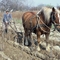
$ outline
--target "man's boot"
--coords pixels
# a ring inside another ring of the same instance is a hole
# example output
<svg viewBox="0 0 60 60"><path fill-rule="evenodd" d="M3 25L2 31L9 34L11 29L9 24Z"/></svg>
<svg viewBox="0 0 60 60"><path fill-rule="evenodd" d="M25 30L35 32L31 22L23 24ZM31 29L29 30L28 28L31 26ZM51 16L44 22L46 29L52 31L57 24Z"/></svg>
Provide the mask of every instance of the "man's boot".
<svg viewBox="0 0 60 60"><path fill-rule="evenodd" d="M5 29L5 33L7 33L7 29Z"/></svg>

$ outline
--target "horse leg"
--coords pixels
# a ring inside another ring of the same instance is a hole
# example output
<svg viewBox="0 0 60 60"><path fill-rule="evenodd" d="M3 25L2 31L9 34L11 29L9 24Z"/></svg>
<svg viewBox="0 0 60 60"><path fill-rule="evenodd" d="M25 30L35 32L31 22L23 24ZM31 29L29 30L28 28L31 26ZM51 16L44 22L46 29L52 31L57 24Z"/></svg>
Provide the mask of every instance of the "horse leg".
<svg viewBox="0 0 60 60"><path fill-rule="evenodd" d="M30 47L32 44L32 35L31 37L32 34L30 32L29 37Z"/></svg>
<svg viewBox="0 0 60 60"><path fill-rule="evenodd" d="M31 35L33 34L29 33L28 40L30 50L33 51L32 42L32 40Z"/></svg>
<svg viewBox="0 0 60 60"><path fill-rule="evenodd" d="M33 50L35 49L35 46L32 34L30 33L29 37L30 39L30 49Z"/></svg>
<svg viewBox="0 0 60 60"><path fill-rule="evenodd" d="M40 37L41 33L39 32L37 32L37 43L38 41L37 47L37 51L40 51L40 45L39 47L40 43Z"/></svg>
<svg viewBox="0 0 60 60"><path fill-rule="evenodd" d="M5 31L7 34L7 28L8 30L7 26L8 24L6 22L5 27Z"/></svg>
<svg viewBox="0 0 60 60"><path fill-rule="evenodd" d="M47 33L46 35L45 33L46 41L48 44L49 37L49 33Z"/></svg>
<svg viewBox="0 0 60 60"><path fill-rule="evenodd" d="M26 29L25 31L25 45L28 46L28 40L27 37L28 39L28 34Z"/></svg>
<svg viewBox="0 0 60 60"><path fill-rule="evenodd" d="M49 51L50 51L50 44L48 44L49 37L49 33L44 35L46 36L46 50Z"/></svg>

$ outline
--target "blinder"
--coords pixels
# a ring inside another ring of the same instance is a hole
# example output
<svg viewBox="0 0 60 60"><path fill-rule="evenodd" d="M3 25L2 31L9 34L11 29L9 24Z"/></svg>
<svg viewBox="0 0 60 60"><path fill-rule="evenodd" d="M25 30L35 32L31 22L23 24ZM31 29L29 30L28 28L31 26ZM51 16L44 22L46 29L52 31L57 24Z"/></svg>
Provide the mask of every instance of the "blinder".
<svg viewBox="0 0 60 60"><path fill-rule="evenodd" d="M55 23L56 18L55 14L56 16L56 12L51 12L50 19L51 19L53 24L54 24L55 27L53 31L58 30L56 31L60 32L60 28L57 27L60 26L60 25Z"/></svg>
<svg viewBox="0 0 60 60"><path fill-rule="evenodd" d="M55 21L56 17L55 16L56 13L55 12L51 12L50 19L53 21Z"/></svg>

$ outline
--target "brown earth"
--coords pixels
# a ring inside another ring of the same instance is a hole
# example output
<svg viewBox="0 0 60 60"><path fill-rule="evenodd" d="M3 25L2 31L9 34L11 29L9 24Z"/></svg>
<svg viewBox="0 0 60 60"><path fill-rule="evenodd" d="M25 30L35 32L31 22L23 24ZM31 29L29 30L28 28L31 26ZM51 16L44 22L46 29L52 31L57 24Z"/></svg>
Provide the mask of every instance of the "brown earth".
<svg viewBox="0 0 60 60"><path fill-rule="evenodd" d="M0 60L60 60L60 50L55 50L54 48L52 51L49 52L43 49L42 48L40 52L32 51L29 50L29 48L28 49L23 46L23 47L21 47L22 45L20 44L20 45L17 44L16 46L14 41L14 38L13 38L16 34L15 32L13 32L13 30L10 30L10 32L4 38L2 38L2 31L0 30ZM51 39L51 36L50 37L49 43L50 45L53 44L53 46L59 46L60 47L60 41L56 40L57 37L56 38L54 36L57 36L57 34L56 34L58 32L52 33L52 37L54 37L55 38L55 40L54 39ZM45 38L44 37L41 39L41 41L44 41ZM8 37L10 36L10 39L8 40ZM54 34L54 35L53 34ZM56 34L56 35L55 34ZM58 35L59 35L59 34ZM35 37L36 38L36 37ZM59 37L58 37L59 38ZM26 49L27 49L27 50ZM36 55L35 55L36 54Z"/></svg>
<svg viewBox="0 0 60 60"><path fill-rule="evenodd" d="M13 29L10 28L9 30L9 33L5 37L2 37L2 31L0 26L0 60L60 60L60 41L59 40L60 40L60 33L55 31L55 32L51 32L51 34L50 34L50 40L49 40L49 43L51 45L52 43L53 47L52 50L50 52L46 51L46 50L41 48L41 51L40 52L37 52L37 51L30 51L30 49L26 47L25 49L25 46L23 46L21 44L19 45L19 44L15 44L14 40L15 41L13 37L16 36L16 34ZM18 18L17 19L21 19L21 18L24 12L19 12L20 11L12 12L12 14L14 19ZM19 24L20 25L16 24L18 29L19 29L19 31L22 31L23 29L22 25ZM46 41L44 41L45 38L44 38L44 36L42 36L41 41L43 41L44 42L43 45L44 45L44 43L46 43ZM3 13L0 12L0 18L2 18ZM34 39L36 39L36 36L34 35ZM19 29L19 27L21 28ZM20 29L22 29L22 30L20 30ZM1 26L1 25L0 25Z"/></svg>

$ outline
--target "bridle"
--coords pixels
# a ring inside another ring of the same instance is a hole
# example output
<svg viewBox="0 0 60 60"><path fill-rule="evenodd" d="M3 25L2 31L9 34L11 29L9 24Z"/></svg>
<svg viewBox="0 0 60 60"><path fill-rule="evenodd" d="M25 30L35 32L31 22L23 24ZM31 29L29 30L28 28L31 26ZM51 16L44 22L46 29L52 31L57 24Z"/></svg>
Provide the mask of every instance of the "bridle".
<svg viewBox="0 0 60 60"><path fill-rule="evenodd" d="M51 16L52 20L51 18L53 25L54 23L54 28L55 26L54 31L57 29L58 31L57 26L60 26L60 24L57 24L55 21L56 17L53 15L57 13L53 13Z"/></svg>

